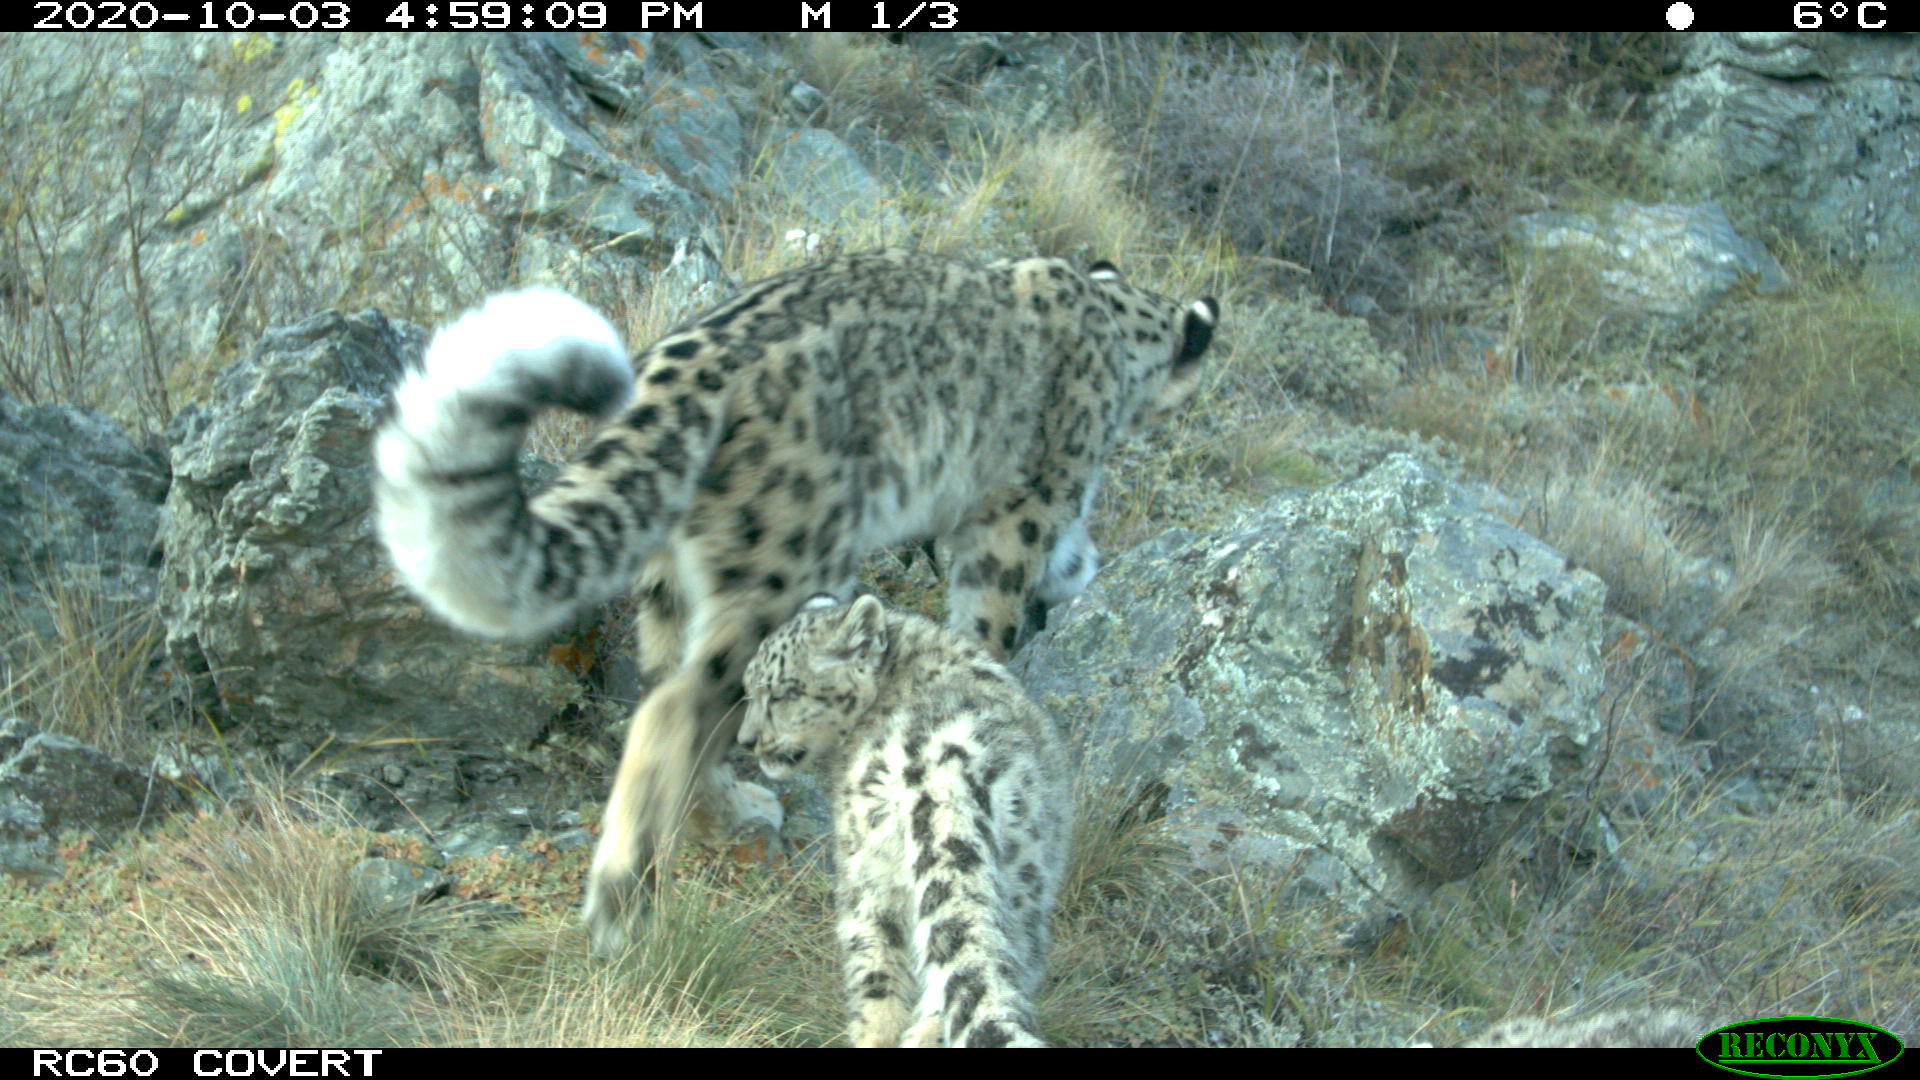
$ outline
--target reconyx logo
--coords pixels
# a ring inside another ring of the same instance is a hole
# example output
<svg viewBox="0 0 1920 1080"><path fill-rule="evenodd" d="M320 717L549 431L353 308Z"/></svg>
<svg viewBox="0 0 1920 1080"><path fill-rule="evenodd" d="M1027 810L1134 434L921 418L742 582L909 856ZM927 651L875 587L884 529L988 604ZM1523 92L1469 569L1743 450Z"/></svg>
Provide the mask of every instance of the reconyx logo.
<svg viewBox="0 0 1920 1080"><path fill-rule="evenodd" d="M1750 1076L1799 1080L1859 1075L1889 1065L1903 1053L1903 1043L1891 1033L1859 1022L1829 1017L1794 1016L1757 1019L1728 1025L1707 1033L1697 1044L1697 1052L1710 1063L1728 1071Z"/></svg>

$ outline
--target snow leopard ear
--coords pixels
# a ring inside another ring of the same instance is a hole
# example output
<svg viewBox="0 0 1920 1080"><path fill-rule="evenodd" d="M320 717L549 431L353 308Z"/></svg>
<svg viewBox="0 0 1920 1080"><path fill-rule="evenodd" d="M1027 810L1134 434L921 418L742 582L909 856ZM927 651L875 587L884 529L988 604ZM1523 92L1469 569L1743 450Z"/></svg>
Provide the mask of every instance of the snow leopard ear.
<svg viewBox="0 0 1920 1080"><path fill-rule="evenodd" d="M1185 369L1192 366L1206 350L1211 341L1219 315L1220 306L1216 298L1208 297L1195 302L1186 313L1181 351L1175 359L1175 370Z"/></svg>
<svg viewBox="0 0 1920 1080"><path fill-rule="evenodd" d="M824 645L824 651L838 662L872 663L878 660L885 652L887 645L885 610L881 601L870 593L857 597L848 608L840 624Z"/></svg>

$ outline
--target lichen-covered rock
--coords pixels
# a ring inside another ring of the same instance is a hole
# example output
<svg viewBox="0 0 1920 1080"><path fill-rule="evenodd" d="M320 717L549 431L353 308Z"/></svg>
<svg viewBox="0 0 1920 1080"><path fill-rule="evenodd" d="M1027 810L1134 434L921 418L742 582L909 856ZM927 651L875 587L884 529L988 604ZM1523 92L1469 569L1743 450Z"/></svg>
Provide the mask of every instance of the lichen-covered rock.
<svg viewBox="0 0 1920 1080"><path fill-rule="evenodd" d="M1678 71L1650 101L1650 127L1664 149L1668 181L1708 197L1737 199L1757 223L1869 262L1909 262L1920 249L1920 203L1913 196L1920 175L1920 44L1909 34L1790 32L1685 34L1679 53Z"/></svg>
<svg viewBox="0 0 1920 1080"><path fill-rule="evenodd" d="M441 898L452 891L456 878L432 867L406 860L382 857L370 857L359 862L350 870L355 896L368 910L380 913L402 912Z"/></svg>
<svg viewBox="0 0 1920 1080"><path fill-rule="evenodd" d="M1263 864L1285 871L1359 915L1377 915L1416 902L1431 886L1472 872L1516 802L1540 794L1579 759L1598 725L1599 633L1605 586L1546 545L1482 511L1430 466L1397 454L1357 480L1275 500L1209 536L1172 532L1115 560L1013 665L1033 694L1069 724L1086 775L1111 779L1160 800L1202 865Z"/></svg>
<svg viewBox="0 0 1920 1080"><path fill-rule="evenodd" d="M1595 276L1607 301L1620 310L1690 318L1702 313L1739 284L1750 281L1761 291L1779 291L1789 283L1783 268L1763 246L1737 233L1723 209L1714 203L1644 205L1622 199L1599 216L1559 211L1538 212L1517 218L1511 231L1529 262L1550 259L1574 260Z"/></svg>
<svg viewBox="0 0 1920 1080"><path fill-rule="evenodd" d="M1364 319L1329 311L1308 302L1285 301L1263 307L1258 325L1248 332L1257 340L1271 342L1275 351L1274 366L1284 387L1315 401L1337 405L1362 405L1396 385L1405 362L1399 354L1378 344Z"/></svg>
<svg viewBox="0 0 1920 1080"><path fill-rule="evenodd" d="M721 41L761 63L773 45L737 35L193 35L0 41L0 59L31 92L8 104L59 154L41 154L12 174L52 250L7 272L11 285L47 301L18 305L22 340L121 362L91 365L84 390L119 414L203 382L202 364L266 326L287 325L343 294L426 319L440 317L503 285L543 276L612 290L645 286L632 256L662 264L680 240L709 230L714 206L731 196L750 158L735 83L753 84L755 67L734 65L730 82L708 59Z"/></svg>
<svg viewBox="0 0 1920 1080"><path fill-rule="evenodd" d="M835 134L820 128L804 128L776 134L770 143L768 165L773 189L792 194L795 204L814 224L830 230L854 226L877 215L893 227L905 227L891 205L891 192L874 177L857 153Z"/></svg>
<svg viewBox="0 0 1920 1080"><path fill-rule="evenodd" d="M157 450L136 445L119 425L95 411L62 405L28 406L0 390L0 589L8 594L4 609L20 624L8 630L52 633L53 619L46 606L48 592L64 589L100 599L146 605L152 602L157 574L153 548L168 482L166 462Z"/></svg>
<svg viewBox="0 0 1920 1080"><path fill-rule="evenodd" d="M64 735L40 731L17 718L0 718L0 872L35 882L53 877L59 872L52 845L64 831L81 830L107 840L145 819L154 819L179 804L172 786L113 759L103 752Z"/></svg>
<svg viewBox="0 0 1920 1080"><path fill-rule="evenodd" d="M250 354L221 373L210 405L181 415L173 452L175 482L167 503L163 603L168 649L174 663L194 680L199 707L219 719L263 726L259 734L310 749L337 736L344 746L372 736L452 736L501 743L527 739L575 691L571 680L538 643L483 642L457 633L421 610L397 584L372 526L370 439L390 381L424 344L421 330L369 312L348 316L329 312L266 336Z"/></svg>

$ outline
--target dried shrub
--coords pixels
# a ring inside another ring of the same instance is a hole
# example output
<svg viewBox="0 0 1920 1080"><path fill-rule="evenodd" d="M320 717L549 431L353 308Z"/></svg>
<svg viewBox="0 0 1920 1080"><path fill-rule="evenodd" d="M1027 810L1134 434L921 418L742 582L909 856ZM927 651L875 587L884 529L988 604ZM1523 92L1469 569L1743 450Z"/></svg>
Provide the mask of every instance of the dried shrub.
<svg viewBox="0 0 1920 1080"><path fill-rule="evenodd" d="M1155 196L1217 227L1243 252L1276 257L1306 269L1321 288L1335 294L1361 293L1384 302L1403 294L1406 283L1388 237L1413 210L1412 194L1401 184L1380 172L1373 161L1378 134L1364 115L1364 99L1344 86L1331 70L1299 61L1293 54L1270 52L1225 65L1175 67L1166 78L1144 168L1143 186Z"/></svg>

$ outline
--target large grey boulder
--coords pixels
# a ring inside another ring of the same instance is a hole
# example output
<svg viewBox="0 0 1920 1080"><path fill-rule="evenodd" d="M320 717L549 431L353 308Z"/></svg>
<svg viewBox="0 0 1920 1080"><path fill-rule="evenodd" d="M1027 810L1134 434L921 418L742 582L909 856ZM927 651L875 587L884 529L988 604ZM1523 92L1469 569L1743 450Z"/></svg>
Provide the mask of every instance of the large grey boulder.
<svg viewBox="0 0 1920 1080"><path fill-rule="evenodd" d="M165 460L158 450L136 444L120 426L96 411L61 405L30 406L0 391L0 592L0 610L13 617L5 637L21 630L46 636L55 630L48 595L64 591L110 602L151 605L157 578L154 544L169 477Z"/></svg>
<svg viewBox="0 0 1920 1080"><path fill-rule="evenodd" d="M776 133L770 144L768 166L775 189L792 194L795 206L803 211L813 225L829 230L854 226L877 217L892 231L904 229L904 222L890 205L891 192L872 175L857 153L835 134L820 128L805 128Z"/></svg>
<svg viewBox="0 0 1920 1080"><path fill-rule="evenodd" d="M180 800L170 784L114 760L102 751L61 734L41 731L16 718L0 717L0 872L30 881L43 881L59 874L53 846L63 832L82 831L104 840L177 806Z"/></svg>
<svg viewBox="0 0 1920 1080"><path fill-rule="evenodd" d="M1265 865L1364 918L1414 906L1433 886L1472 872L1520 801L1541 794L1578 762L1599 725L1601 582L1546 545L1484 512L1430 466L1397 454L1354 481L1276 499L1216 533L1170 533L1119 558L1012 664L1034 695L1069 725L1084 773L1160 802L1202 866Z"/></svg>
<svg viewBox="0 0 1920 1080"><path fill-rule="evenodd" d="M1772 32L1687 34L1681 46L1679 70L1650 103L1651 130L1661 139L1669 181L1704 197L1735 198L1763 224L1868 262L1911 263L1920 257L1920 36L1908 34Z"/></svg>
<svg viewBox="0 0 1920 1080"><path fill-rule="evenodd" d="M122 413L164 418L167 394L195 393L209 359L346 296L426 320L437 319L504 285L546 276L588 291L638 290L659 267L682 240L709 227L716 202L731 196L749 160L738 82L752 82L753 70L734 62L730 82L708 56L769 47L731 35L254 35L225 38L188 35L0 40L0 73L10 74L9 132L61 150L22 159L12 173L47 246L42 257L8 269L8 288L46 301L18 307L20 337L57 353L122 359L49 389L68 400L86 394Z"/></svg>
<svg viewBox="0 0 1920 1080"><path fill-rule="evenodd" d="M1554 210L1517 217L1511 230L1526 263L1571 260L1595 276L1607 301L1618 310L1686 318L1701 314L1738 285L1750 282L1762 292L1779 291L1789 283L1786 273L1765 247L1737 233L1723 208L1714 203L1645 205L1622 199L1599 216Z"/></svg>
<svg viewBox="0 0 1920 1080"><path fill-rule="evenodd" d="M163 602L168 650L175 664L193 679L199 707L224 720L260 726L256 733L311 749L337 736L345 747L362 738L419 735L524 743L575 691L575 684L538 643L483 642L457 633L425 613L397 584L374 530L370 441L390 382L423 346L424 332L370 311L356 315L323 314L267 335L250 354L220 374L211 403L181 415L173 452L175 482L167 502Z"/></svg>
<svg viewBox="0 0 1920 1080"><path fill-rule="evenodd" d="M635 154L643 138L657 128L672 129L682 110L662 107L639 110L636 133L611 123L612 109L649 101L649 87L678 77L652 70L650 36L612 37L591 50L560 39L507 35L379 35L344 42L328 53L304 90L280 108L268 177L229 211L267 216L318 280L349 279L365 247L333 238L376 221L383 247L395 253L418 253L428 280L416 283L456 297L507 280L574 270L580 246L630 253L658 249L694 228L704 204L662 168ZM700 102L687 136L664 139L679 148L724 125L725 99L680 90L673 99ZM702 182L719 189L743 152L737 139L708 155ZM555 228L568 234L561 244L546 235Z"/></svg>

